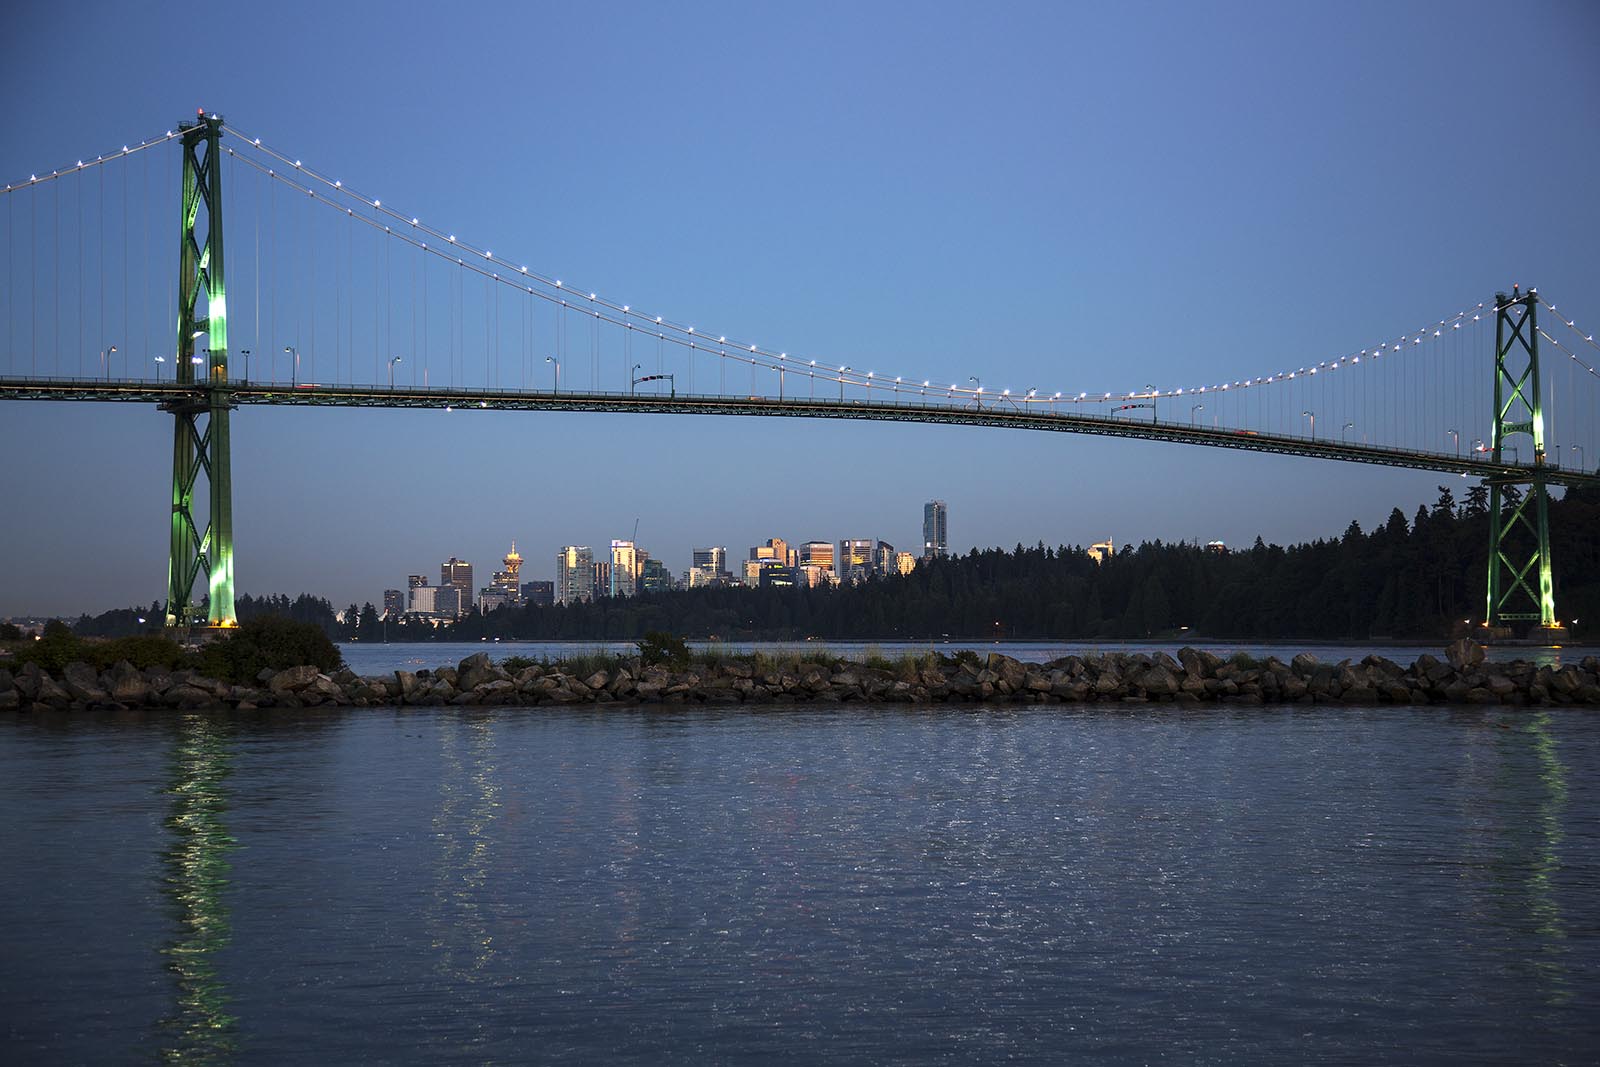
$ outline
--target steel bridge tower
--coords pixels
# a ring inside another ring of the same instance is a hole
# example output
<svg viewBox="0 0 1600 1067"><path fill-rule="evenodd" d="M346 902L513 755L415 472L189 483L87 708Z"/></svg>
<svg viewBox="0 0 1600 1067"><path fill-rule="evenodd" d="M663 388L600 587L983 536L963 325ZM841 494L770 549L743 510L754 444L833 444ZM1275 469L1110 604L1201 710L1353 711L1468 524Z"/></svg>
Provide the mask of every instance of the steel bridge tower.
<svg viewBox="0 0 1600 1067"><path fill-rule="evenodd" d="M1496 350L1494 376L1494 408L1491 434L1492 462L1500 464L1505 437L1521 433L1532 437L1532 470L1527 475L1500 475L1490 478L1490 534L1485 625L1493 636L1509 636L1512 621L1535 621L1534 638L1563 639L1566 631L1558 624L1554 603L1546 480L1543 469L1546 464L1537 324L1538 297L1536 288L1524 294L1514 285L1512 294L1496 293ZM1527 493L1518 495L1509 513L1502 510L1506 488L1527 485Z"/></svg>
<svg viewBox="0 0 1600 1067"><path fill-rule="evenodd" d="M169 569L166 626L187 628L198 623L191 597L195 581L204 573L207 579L209 627L235 627L228 372L220 140L224 120L201 110L196 121L180 124L183 160L180 235L179 307L175 369L177 383L195 386L194 399L175 400L163 405L175 418ZM195 488L203 471L209 492L205 526L201 529L194 515ZM207 337L205 356L195 359L196 339Z"/></svg>

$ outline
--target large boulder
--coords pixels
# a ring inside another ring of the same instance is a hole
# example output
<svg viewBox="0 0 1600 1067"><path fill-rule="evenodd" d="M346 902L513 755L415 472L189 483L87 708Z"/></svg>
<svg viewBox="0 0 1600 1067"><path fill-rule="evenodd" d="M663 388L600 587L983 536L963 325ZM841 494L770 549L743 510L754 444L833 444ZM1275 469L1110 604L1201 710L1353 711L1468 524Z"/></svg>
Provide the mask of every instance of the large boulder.
<svg viewBox="0 0 1600 1067"><path fill-rule="evenodd" d="M75 701L85 704L101 704L109 702L110 696L101 685L98 673L90 665L80 662L74 662L67 665L62 672L62 685Z"/></svg>
<svg viewBox="0 0 1600 1067"><path fill-rule="evenodd" d="M1450 643L1445 650L1447 660L1456 671L1462 671L1475 667L1484 662L1485 652L1484 647L1473 639L1464 637Z"/></svg>
<svg viewBox="0 0 1600 1067"><path fill-rule="evenodd" d="M312 665L300 665L275 673L269 681L268 688L275 694L301 691L314 684L319 676L317 668Z"/></svg>
<svg viewBox="0 0 1600 1067"><path fill-rule="evenodd" d="M1292 658L1290 666L1295 674L1303 678L1308 677L1315 671L1319 664L1317 657L1310 653L1299 653Z"/></svg>

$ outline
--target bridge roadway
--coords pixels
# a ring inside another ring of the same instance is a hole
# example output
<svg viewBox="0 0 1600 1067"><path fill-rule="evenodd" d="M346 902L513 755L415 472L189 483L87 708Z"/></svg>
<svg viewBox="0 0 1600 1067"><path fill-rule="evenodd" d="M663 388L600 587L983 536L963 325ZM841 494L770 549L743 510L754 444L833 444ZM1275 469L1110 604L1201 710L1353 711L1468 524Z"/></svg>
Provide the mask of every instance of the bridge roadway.
<svg viewBox="0 0 1600 1067"><path fill-rule="evenodd" d="M168 408L206 408L211 387L227 393L233 406L265 404L313 407L452 408L468 409L827 418L967 425L1133 438L1433 471L1514 482L1526 481L1537 469L1531 464L1495 463L1487 458L1408 450L1368 444L1197 425L1048 410L1048 401L995 398L981 406L929 403L918 394L902 391L896 401L745 396L559 392L434 387L428 388L246 382L237 380L217 385L131 380L0 377L0 399L147 403ZM1600 489L1600 475L1547 464L1541 469L1547 484Z"/></svg>

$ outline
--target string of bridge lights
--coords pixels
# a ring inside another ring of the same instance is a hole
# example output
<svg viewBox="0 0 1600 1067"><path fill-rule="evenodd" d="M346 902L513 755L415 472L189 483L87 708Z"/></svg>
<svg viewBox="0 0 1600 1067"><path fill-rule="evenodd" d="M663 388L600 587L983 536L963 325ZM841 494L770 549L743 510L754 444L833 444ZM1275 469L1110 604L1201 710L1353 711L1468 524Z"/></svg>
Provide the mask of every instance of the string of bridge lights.
<svg viewBox="0 0 1600 1067"><path fill-rule="evenodd" d="M1114 400L1150 400L1281 384L1398 354L1483 317L1483 303L1452 316L1374 347L1291 370L1199 386L1117 392L1039 392L1035 388L1014 394L1012 389L986 390L979 383L970 388L950 381L949 387L883 374L808 360L721 336L710 342L710 334L663 315L649 315L595 293L576 290L560 280L495 257L494 253L403 213L323 173L227 124L224 130L310 180L334 191L331 197L227 146L227 154L295 190L420 249L490 280L626 330L653 333L656 339L765 370L799 374L864 389L886 389L923 395L945 393L947 398L1001 398L1011 403L1105 403ZM145 141L44 174L31 174L26 182L14 182L4 188L9 193L61 178L159 146L182 136L181 131L169 130ZM338 197L350 198L406 229L399 229L339 203ZM1597 379L1600 373L1552 339L1567 355ZM410 232L432 238L441 245L431 245ZM1578 332L1590 345L1595 347L1594 336ZM506 275L481 264L506 267Z"/></svg>
<svg viewBox="0 0 1600 1067"><path fill-rule="evenodd" d="M1600 343L1596 342L1594 335L1576 326L1575 321L1561 316L1554 304L1541 299L1541 304L1559 318L1572 332L1591 347L1600 352ZM1552 343L1587 373L1600 380L1600 371L1585 361L1540 327L1538 332Z"/></svg>
<svg viewBox="0 0 1600 1067"><path fill-rule="evenodd" d="M232 126L224 125L224 130L289 169L287 173L228 147L228 154L288 187L425 252L499 283L585 316L670 343L759 369L796 374L849 386L928 396L929 391L951 398L1000 400L1014 404L1101 404L1109 401L1154 400L1278 385L1400 354L1482 318L1485 306L1482 302L1430 325L1380 344L1329 360L1271 374L1197 386L1145 390L1058 392L987 390L981 385L935 385L931 379L915 380L797 357L719 335L715 337L679 320L652 315L513 262L409 215L332 177ZM362 204L362 213L337 201L342 197ZM319 184L333 194L319 194L311 183ZM304 184L290 174L304 176Z"/></svg>
<svg viewBox="0 0 1600 1067"><path fill-rule="evenodd" d="M169 130L164 134L136 144L123 146L120 151L78 160L75 165L60 168L47 173L33 173L28 180L4 185L3 193L17 192L122 159L182 136L182 132Z"/></svg>

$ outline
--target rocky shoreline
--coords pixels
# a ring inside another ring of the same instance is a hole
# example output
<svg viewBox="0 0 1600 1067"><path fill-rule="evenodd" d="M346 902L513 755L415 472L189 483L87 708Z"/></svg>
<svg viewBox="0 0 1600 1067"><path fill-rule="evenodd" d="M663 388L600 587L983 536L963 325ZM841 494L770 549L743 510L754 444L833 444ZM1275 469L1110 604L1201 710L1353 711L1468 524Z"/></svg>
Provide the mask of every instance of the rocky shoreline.
<svg viewBox="0 0 1600 1067"><path fill-rule="evenodd" d="M345 669L329 674L307 665L262 673L254 685L229 684L187 670L139 669L124 661L103 672L76 662L53 674L31 663L14 672L0 667L0 710L43 711L145 708L251 710L260 708L430 706L721 705L792 703L1002 704L1091 703L1429 705L1600 706L1600 656L1556 668L1521 661L1490 663L1477 643L1465 639L1451 644L1443 660L1425 653L1407 668L1377 655L1327 664L1308 654L1257 661L1242 655L1226 659L1201 650L1065 657L1045 663L1025 663L1003 655L910 658L888 667L817 657L780 663L746 656L676 669L620 658L611 669L568 671L562 663L507 669L480 652L451 667L365 678Z"/></svg>

